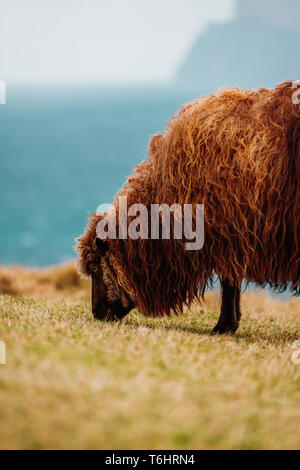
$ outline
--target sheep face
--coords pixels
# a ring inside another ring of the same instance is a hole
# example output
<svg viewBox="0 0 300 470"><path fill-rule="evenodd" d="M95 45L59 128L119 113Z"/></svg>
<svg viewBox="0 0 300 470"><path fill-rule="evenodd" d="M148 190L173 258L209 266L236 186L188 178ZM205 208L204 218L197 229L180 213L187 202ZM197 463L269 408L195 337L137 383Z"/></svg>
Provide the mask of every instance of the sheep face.
<svg viewBox="0 0 300 470"><path fill-rule="evenodd" d="M96 271L98 272L93 272L91 278L92 276L92 312L95 318L100 319L105 319L108 313L107 290L103 280L103 276L101 270Z"/></svg>
<svg viewBox="0 0 300 470"><path fill-rule="evenodd" d="M111 300L108 295L109 291L103 279L103 274L100 269L98 272L92 274L92 310L93 316L97 319L110 321L119 320L126 316L133 307L134 306L130 303L125 307L120 299Z"/></svg>
<svg viewBox="0 0 300 470"><path fill-rule="evenodd" d="M96 238L96 245L101 262L92 271L91 278L92 276L92 312L95 318L101 320L106 320L110 321L122 319L134 306L132 302L122 294L122 292L114 283L109 261L109 254L107 245L100 239Z"/></svg>

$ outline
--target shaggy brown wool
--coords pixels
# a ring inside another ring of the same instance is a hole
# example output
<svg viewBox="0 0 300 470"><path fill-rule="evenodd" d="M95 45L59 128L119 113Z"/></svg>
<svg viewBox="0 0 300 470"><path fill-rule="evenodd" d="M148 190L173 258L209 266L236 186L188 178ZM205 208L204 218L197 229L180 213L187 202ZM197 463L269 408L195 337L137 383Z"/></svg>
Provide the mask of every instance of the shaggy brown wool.
<svg viewBox="0 0 300 470"><path fill-rule="evenodd" d="M292 104L292 82L285 82L273 90L263 89L255 91L235 89L225 90L190 103L169 121L163 135L154 136L150 143L148 160L137 166L118 195L128 196L128 206L134 203L142 203L150 210L151 203L205 204L205 241L202 251L185 251L185 240L109 240L107 256L114 272L113 278L117 290L121 289L126 297L133 299L140 311L147 315L156 316L181 311L184 304L189 305L196 298L201 297L215 274L221 279L238 284L244 280L279 290L290 287L295 294L300 295L299 243L300 195L298 182L300 177L300 105ZM81 269L87 276L99 268L101 260L95 244L96 226L101 217L92 214L86 234L79 241L78 249ZM114 203L118 215L118 197Z"/></svg>

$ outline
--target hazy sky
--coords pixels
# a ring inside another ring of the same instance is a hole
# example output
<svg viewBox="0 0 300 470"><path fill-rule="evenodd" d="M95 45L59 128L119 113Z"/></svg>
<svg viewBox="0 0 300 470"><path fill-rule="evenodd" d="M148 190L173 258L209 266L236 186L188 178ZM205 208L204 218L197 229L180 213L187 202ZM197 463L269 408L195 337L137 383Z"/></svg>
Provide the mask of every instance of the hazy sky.
<svg viewBox="0 0 300 470"><path fill-rule="evenodd" d="M200 31L213 21L228 21L233 15L235 0L0 0L0 79L10 82L105 82L158 81L171 79L179 63Z"/></svg>

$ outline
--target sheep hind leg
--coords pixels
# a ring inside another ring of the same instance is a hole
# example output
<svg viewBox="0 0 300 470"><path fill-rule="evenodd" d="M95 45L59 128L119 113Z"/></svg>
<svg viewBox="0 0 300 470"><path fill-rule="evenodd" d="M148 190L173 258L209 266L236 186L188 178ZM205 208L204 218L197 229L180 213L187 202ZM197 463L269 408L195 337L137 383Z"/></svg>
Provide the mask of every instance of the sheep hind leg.
<svg viewBox="0 0 300 470"><path fill-rule="evenodd" d="M222 298L221 311L219 319L217 324L214 328L212 332L214 334L218 334L235 333L238 328L241 315L240 308L240 285L236 284L232 284L226 279L221 281L222 291Z"/></svg>

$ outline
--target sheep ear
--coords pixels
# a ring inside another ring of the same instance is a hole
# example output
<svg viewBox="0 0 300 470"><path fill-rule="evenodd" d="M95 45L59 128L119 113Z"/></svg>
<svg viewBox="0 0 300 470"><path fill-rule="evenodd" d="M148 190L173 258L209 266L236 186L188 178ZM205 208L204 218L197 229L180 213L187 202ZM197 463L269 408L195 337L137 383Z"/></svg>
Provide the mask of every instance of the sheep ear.
<svg viewBox="0 0 300 470"><path fill-rule="evenodd" d="M96 238L96 245L99 251L100 255L103 255L108 251L109 247L108 243L105 241L97 237Z"/></svg>

